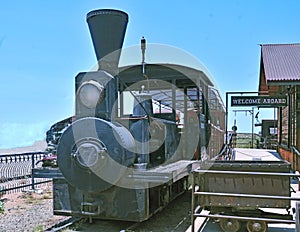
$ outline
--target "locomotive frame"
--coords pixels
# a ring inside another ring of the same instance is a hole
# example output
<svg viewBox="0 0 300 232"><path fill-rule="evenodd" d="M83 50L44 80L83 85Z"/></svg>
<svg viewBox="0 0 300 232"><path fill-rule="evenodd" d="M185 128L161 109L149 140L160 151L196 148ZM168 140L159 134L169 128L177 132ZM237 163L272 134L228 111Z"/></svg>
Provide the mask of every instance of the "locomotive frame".
<svg viewBox="0 0 300 232"><path fill-rule="evenodd" d="M79 73L75 78L76 100L76 111L75 120L63 133L59 141L57 151L58 165L62 175L53 179L54 199L54 214L87 217L91 220L95 218L134 221L144 221L163 208L173 199L188 189L188 175L199 166L199 159L210 159L220 151L223 144L225 110L219 94L210 78L201 70L177 64L147 64L147 75L145 79L145 63L118 68L118 61L128 18L126 13L114 10L97 10L89 13L87 19L91 32L93 42L99 64L98 71ZM129 96L133 97L134 105L129 107L126 102ZM127 108L133 109L130 113L126 113Z"/></svg>

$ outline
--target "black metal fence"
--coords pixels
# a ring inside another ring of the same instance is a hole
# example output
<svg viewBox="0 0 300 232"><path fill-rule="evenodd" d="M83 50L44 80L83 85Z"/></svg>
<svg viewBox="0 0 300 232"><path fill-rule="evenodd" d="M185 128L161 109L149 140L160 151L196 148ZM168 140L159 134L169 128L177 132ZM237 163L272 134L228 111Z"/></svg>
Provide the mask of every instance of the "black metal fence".
<svg viewBox="0 0 300 232"><path fill-rule="evenodd" d="M45 152L29 152L31 153L14 154L4 155L0 155L0 195L6 193L13 193L22 190L31 189L35 189L35 186L41 184L46 183L51 181L51 179L41 178L36 179L32 174L32 169L38 167L42 167L42 162L40 162L46 154Z"/></svg>

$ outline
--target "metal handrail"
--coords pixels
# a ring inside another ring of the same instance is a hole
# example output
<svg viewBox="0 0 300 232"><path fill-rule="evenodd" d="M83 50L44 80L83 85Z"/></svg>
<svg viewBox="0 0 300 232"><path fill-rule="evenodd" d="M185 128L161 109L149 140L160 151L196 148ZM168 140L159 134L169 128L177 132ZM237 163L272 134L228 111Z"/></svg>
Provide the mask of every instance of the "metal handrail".
<svg viewBox="0 0 300 232"><path fill-rule="evenodd" d="M39 155L43 155L47 152L27 152L25 153L6 154L0 154L0 158L1 160L3 159L4 161L4 158L9 158L21 156L24 157L24 156Z"/></svg>
<svg viewBox="0 0 300 232"><path fill-rule="evenodd" d="M294 224L296 223L295 220L278 219L274 218L262 218L254 217L236 216L229 215L217 214L208 214L194 213L194 216L199 217L216 218L236 219L241 220L245 220L260 221L276 223L281 223ZM195 231L193 230L192 230L193 232Z"/></svg>
<svg viewBox="0 0 300 232"><path fill-rule="evenodd" d="M218 154L213 158L210 160L214 161L218 159L223 156L226 152L228 148L227 145L224 145L223 148L219 153L220 154Z"/></svg>
<svg viewBox="0 0 300 232"><path fill-rule="evenodd" d="M226 154L228 155L229 152L230 154L232 147L232 142L233 134L229 134L228 136L230 137L226 138L229 140L227 141L226 140L226 145L225 143L221 151L213 158L210 160L214 161L218 159ZM229 143L227 143L227 142L229 141Z"/></svg>
<svg viewBox="0 0 300 232"><path fill-rule="evenodd" d="M300 151L294 146L291 147L294 153L295 152L300 158Z"/></svg>
<svg viewBox="0 0 300 232"><path fill-rule="evenodd" d="M291 146L291 149L293 153L293 168L295 171L300 171L299 162L300 155L300 151L294 146ZM296 154L296 158L294 155L294 154Z"/></svg>
<svg viewBox="0 0 300 232"><path fill-rule="evenodd" d="M14 190L26 188L30 186L34 190L36 185L44 183L51 181L43 179L39 181L35 181L35 176L32 170L36 167L38 161L42 160L47 152L25 152L27 153L10 154L6 154L0 155L0 180L1 186L0 193L8 193ZM14 180L19 180L22 179L27 180L31 179L30 184L26 181L27 182L14 182Z"/></svg>
<svg viewBox="0 0 300 232"><path fill-rule="evenodd" d="M289 197L272 195L268 195L250 194L232 193L214 192L194 192L195 195L199 195L214 196L224 196L242 198L249 198L266 199L270 199L287 200L291 200L300 201L300 198L298 197Z"/></svg>
<svg viewBox="0 0 300 232"><path fill-rule="evenodd" d="M300 174L295 174L287 172L257 172L239 171L233 171L215 170L209 170L201 169L197 169L193 172L202 174L207 173L216 174L220 174L227 175L225 174L242 175L253 175L270 176L283 176L296 177L300 177Z"/></svg>

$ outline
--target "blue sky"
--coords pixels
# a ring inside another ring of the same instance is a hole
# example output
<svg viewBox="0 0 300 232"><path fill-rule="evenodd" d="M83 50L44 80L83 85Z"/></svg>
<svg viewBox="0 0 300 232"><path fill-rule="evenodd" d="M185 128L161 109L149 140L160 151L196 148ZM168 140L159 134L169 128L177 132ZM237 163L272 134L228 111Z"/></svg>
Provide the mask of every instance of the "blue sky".
<svg viewBox="0 0 300 232"><path fill-rule="evenodd" d="M72 115L74 111L74 77L78 72L87 71L95 64L96 60L86 21L86 14L93 9L108 8L123 10L129 14L129 22L124 43L124 47L138 44L142 36L146 36L147 42L166 44L180 48L196 56L207 68L214 77L224 98L226 91L256 91L258 87L258 76L260 56L260 44L267 43L300 43L299 16L300 0L279 0L265 1L261 0L243 1L213 1L193 0L189 1L153 0L101 0L96 1L90 0L83 1L77 0L53 0L49 1L33 0L12 0L10 1L1 1L0 14L0 142L0 148L14 147L27 145L44 138L46 130L54 123ZM240 131L251 131L250 116L238 113L237 121ZM229 128L233 123L233 116L229 117Z"/></svg>

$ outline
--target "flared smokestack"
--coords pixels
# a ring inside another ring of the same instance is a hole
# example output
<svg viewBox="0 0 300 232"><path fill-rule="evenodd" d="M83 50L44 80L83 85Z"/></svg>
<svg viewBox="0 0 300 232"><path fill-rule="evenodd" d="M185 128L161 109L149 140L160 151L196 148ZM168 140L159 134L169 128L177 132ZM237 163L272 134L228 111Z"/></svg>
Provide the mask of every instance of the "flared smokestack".
<svg viewBox="0 0 300 232"><path fill-rule="evenodd" d="M118 71L118 66L120 55L121 50L123 43L127 25L128 21L128 15L124 12L117 10L106 9L102 10L96 10L92 11L87 14L87 21L90 31L99 67L99 70L104 70L114 75L116 75Z"/></svg>

